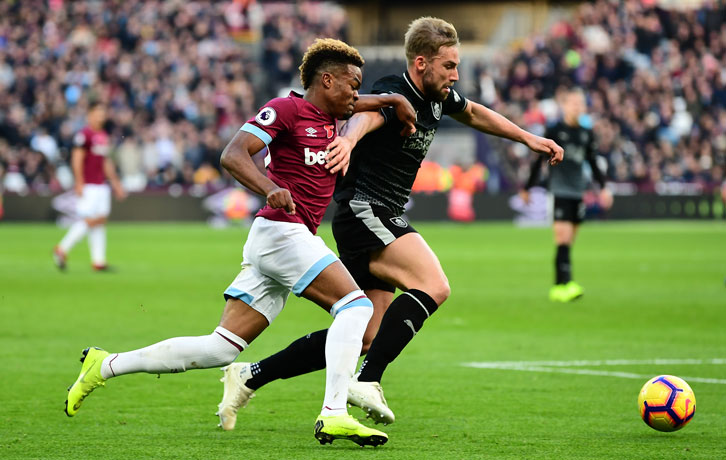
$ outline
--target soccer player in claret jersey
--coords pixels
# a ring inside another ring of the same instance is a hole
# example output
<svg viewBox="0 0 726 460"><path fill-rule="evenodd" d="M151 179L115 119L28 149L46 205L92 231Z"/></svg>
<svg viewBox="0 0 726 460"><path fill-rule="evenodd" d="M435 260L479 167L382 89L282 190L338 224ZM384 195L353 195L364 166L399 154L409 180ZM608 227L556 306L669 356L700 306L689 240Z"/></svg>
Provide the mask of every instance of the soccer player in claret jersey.
<svg viewBox="0 0 726 460"><path fill-rule="evenodd" d="M322 411L316 421L314 435L323 444L337 439L349 439L361 445L380 445L387 441L387 434L363 425L347 414L346 395L361 349L363 335L373 311L372 304L339 260L315 233L332 196L337 174L326 168L326 150L337 135L336 120L350 117L354 110L374 110L394 103L412 125L416 113L403 97L392 95L358 98L363 60L357 50L336 39L317 40L306 52L300 67L304 96L291 92L288 97L273 99L243 126L223 151L221 163L239 182L267 199L267 204L256 215L243 250L242 270L223 294L227 301L218 327L210 335L172 338L141 349L123 353L111 353L92 347L83 351L81 374L69 389L66 410L68 416L76 415L86 395L112 377L139 372L155 374L183 372L188 369L210 368L230 364L280 313L290 292L313 301L330 313L333 318L324 347L327 375ZM267 175L258 170L251 156L266 146L269 151Z"/></svg>
<svg viewBox="0 0 726 460"><path fill-rule="evenodd" d="M612 196L605 186L605 180L596 162L594 135L591 129L587 126L587 117L583 118L586 110L585 96L582 90L575 88L566 91L561 97L562 119L552 126L548 128L545 135L554 139L566 149L567 155L562 164L549 172L548 185L553 198L553 230L556 247L555 266L555 284L550 290L549 296L551 301L568 302L580 298L584 293L583 287L572 279L570 253L579 225L584 222L586 208L582 198L588 182L583 167L585 160L589 163L593 177L600 187L599 203L604 208L609 208L612 204ZM541 156L532 163L529 180L520 194L524 202L529 202L529 189L537 183L542 167Z"/></svg>
<svg viewBox="0 0 726 460"><path fill-rule="evenodd" d="M534 151L548 157L552 165L562 160L563 150L555 142L526 132L497 113L460 95L452 86L458 79L459 54L457 33L452 25L440 19L423 16L411 23L405 37L407 70L399 74L383 77L373 85L373 92L379 94L400 94L407 98L417 111L416 132L406 139L398 135L400 124L389 109L373 112L357 113L347 123L337 145L331 152L331 164L336 164L336 154L354 148L347 173L338 184L334 197L338 205L333 221L333 231L341 259L357 282L374 304L374 313L364 336L363 349L367 354L356 380L349 387L348 402L363 408L376 422L391 423L396 418L387 406L380 383L384 371L422 327L424 323L448 297L450 292L448 281L436 256L424 240L402 216L420 165L428 150L442 116L447 115L478 130L522 143ZM322 329L299 339L285 349L257 363L237 363L233 365L242 377L237 392L237 408L245 405L254 390L271 381L321 369L325 365L324 354L326 331ZM393 300L396 287L404 292ZM226 407L223 399L222 406L231 413L236 407ZM225 394L233 391L225 387Z"/></svg>
<svg viewBox="0 0 726 460"><path fill-rule="evenodd" d="M60 270L66 270L67 255L74 245L87 235L93 269L99 271L107 271L106 256L106 223L111 207L111 188L117 198L121 200L126 197L126 193L122 187L115 170L115 166L109 156L111 148L108 134L103 130L106 119L106 109L102 103L93 103L90 108L87 117L89 124L76 134L73 139L74 145L71 158L71 164L75 179L74 190L78 198L77 213L80 219L72 224L63 238L53 251L54 262ZM107 178L112 188L106 183Z"/></svg>

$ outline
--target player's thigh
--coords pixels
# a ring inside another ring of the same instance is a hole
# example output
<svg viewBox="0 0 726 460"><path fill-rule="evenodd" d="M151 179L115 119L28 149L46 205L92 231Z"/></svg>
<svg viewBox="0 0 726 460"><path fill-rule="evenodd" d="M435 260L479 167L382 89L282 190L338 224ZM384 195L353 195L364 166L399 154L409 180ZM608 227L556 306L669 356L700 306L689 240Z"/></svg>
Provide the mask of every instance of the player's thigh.
<svg viewBox="0 0 726 460"><path fill-rule="evenodd" d="M316 303L327 311L337 302L352 292L360 290L354 280L343 264L338 260L336 260L321 271L307 286L301 294L301 296ZM360 297L364 293L360 291Z"/></svg>
<svg viewBox="0 0 726 460"><path fill-rule="evenodd" d="M405 234L383 248L371 254L370 265L370 270L373 275L396 286L402 290L418 289L428 293L440 304L448 295L448 280L437 257L420 234L414 232Z"/></svg>
<svg viewBox="0 0 726 460"><path fill-rule="evenodd" d="M270 324L265 316L240 299L228 297L219 325L243 339L249 344L264 331L264 329Z"/></svg>

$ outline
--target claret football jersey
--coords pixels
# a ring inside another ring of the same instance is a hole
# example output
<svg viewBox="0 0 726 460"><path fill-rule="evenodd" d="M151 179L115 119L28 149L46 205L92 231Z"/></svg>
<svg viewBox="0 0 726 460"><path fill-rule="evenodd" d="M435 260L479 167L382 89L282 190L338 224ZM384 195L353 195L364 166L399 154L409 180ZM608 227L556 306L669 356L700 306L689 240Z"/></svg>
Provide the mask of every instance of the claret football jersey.
<svg viewBox="0 0 726 460"><path fill-rule="evenodd" d="M265 160L268 176L276 185L289 190L296 206L295 215L290 215L282 208L274 209L266 205L256 215L272 220L301 223L307 226L310 231L315 234L333 195L337 174L332 174L325 167L326 146L337 136L336 120L296 93L292 91L287 97L273 99L263 106L254 118L249 120L242 126L241 130L253 134L263 141L268 147L268 155Z"/></svg>

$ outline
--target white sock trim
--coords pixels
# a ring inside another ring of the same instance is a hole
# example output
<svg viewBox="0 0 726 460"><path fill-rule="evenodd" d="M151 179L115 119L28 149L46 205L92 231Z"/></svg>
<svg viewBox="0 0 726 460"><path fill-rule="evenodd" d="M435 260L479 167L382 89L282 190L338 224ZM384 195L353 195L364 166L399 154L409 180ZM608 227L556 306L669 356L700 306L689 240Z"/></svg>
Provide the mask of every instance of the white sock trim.
<svg viewBox="0 0 726 460"><path fill-rule="evenodd" d="M219 326L213 331L218 334L238 348L240 352L247 348L249 346L247 342L243 339L238 336L225 328L221 326Z"/></svg>
<svg viewBox="0 0 726 460"><path fill-rule="evenodd" d="M343 297L331 306L330 312L331 316L335 317L342 307L357 298L361 297L365 297L365 293L361 290L354 290L348 294Z"/></svg>
<svg viewBox="0 0 726 460"><path fill-rule="evenodd" d="M430 315L428 311L421 301L415 296L412 294L408 292L404 292L403 294L405 294L409 296L415 300L421 307L425 312L428 319L430 316Z"/></svg>

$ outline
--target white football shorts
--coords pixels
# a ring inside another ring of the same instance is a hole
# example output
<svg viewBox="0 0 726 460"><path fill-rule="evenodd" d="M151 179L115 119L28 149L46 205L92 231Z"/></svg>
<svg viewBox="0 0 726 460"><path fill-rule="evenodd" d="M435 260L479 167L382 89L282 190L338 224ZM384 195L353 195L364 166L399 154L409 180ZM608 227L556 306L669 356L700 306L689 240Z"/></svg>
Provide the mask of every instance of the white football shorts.
<svg viewBox="0 0 726 460"><path fill-rule="evenodd" d="M110 214L111 204L111 190L109 184L85 184L83 187L82 195L78 200L76 207L77 213L81 218L91 218L106 217Z"/></svg>
<svg viewBox="0 0 726 460"><path fill-rule="evenodd" d="M282 310L290 292L299 296L316 277L328 266L339 259L318 236L313 235L305 225L297 223L275 221L256 216L249 232L243 251L242 269L230 286L224 292L225 298L233 297L243 301L265 316L270 324Z"/></svg>

